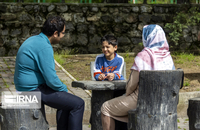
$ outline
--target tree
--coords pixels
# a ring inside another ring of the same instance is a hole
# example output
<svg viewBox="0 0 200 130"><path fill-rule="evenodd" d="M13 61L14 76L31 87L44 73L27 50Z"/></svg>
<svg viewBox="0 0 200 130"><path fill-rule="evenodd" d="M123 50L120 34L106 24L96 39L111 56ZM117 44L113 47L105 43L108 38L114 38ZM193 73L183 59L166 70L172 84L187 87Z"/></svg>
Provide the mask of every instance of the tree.
<svg viewBox="0 0 200 130"><path fill-rule="evenodd" d="M147 4L147 0L144 0L143 3L143 4Z"/></svg>

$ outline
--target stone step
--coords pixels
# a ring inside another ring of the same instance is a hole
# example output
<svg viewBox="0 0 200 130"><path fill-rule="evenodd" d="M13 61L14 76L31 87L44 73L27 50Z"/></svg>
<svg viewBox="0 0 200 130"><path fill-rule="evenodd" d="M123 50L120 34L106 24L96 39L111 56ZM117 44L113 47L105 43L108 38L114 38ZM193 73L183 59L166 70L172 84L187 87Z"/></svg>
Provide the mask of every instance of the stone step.
<svg viewBox="0 0 200 130"><path fill-rule="evenodd" d="M189 99L197 97L200 97L200 91L196 91L192 92L180 92L179 95L179 102L177 108L177 113L179 118L188 118L187 114L188 102Z"/></svg>

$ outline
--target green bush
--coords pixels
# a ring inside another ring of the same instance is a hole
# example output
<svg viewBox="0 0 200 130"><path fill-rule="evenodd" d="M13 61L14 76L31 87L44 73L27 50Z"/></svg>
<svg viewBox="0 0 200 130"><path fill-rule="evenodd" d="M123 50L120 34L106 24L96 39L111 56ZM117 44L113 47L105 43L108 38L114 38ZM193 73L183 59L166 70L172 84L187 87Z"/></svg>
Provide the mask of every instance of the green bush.
<svg viewBox="0 0 200 130"><path fill-rule="evenodd" d="M199 24L200 18L200 14L198 8L194 7L192 8L187 12L183 12L177 13L177 14L173 19L174 22L172 23L167 23L165 26L165 28L172 30L173 30L169 35L170 39L176 44L174 45L178 45L179 43L180 37L184 36L183 35L182 33L184 28L188 28L189 26L193 26L197 25L198 22Z"/></svg>

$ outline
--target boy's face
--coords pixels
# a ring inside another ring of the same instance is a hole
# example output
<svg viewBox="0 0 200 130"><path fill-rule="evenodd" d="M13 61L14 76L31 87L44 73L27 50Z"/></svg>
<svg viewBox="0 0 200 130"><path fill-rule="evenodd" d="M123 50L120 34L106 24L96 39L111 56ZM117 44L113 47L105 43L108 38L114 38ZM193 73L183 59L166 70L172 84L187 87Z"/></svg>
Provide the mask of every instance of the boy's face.
<svg viewBox="0 0 200 130"><path fill-rule="evenodd" d="M103 41L102 46L102 51L106 57L106 59L111 60L115 57L115 54L114 54L117 49L117 45L113 46L112 44L108 44L108 42L107 41Z"/></svg>

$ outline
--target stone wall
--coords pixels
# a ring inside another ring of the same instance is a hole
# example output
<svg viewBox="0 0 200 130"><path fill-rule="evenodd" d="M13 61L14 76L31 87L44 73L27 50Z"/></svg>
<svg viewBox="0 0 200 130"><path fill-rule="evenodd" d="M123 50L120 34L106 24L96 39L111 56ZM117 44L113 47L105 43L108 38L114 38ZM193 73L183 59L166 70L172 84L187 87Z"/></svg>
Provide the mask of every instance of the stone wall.
<svg viewBox="0 0 200 130"><path fill-rule="evenodd" d="M135 52L143 48L139 44L142 40L141 36L143 25L150 24L160 24L163 28L165 24L173 22L173 16L178 12L188 10L191 6L195 6L200 7L200 5L160 5L156 4L152 5L135 4L74 4L52 3L0 3L0 56L12 55L16 55L18 49L25 39L33 35L39 34L42 26L45 20L48 16L55 15L59 15L65 18L66 22L66 35L59 44L53 46L55 51L62 50L66 50L71 51L71 53L101 53L100 42L100 38L106 34L111 33L118 37L119 43L118 52ZM196 44L198 31L200 30L199 27L193 27L184 31L184 36L182 39L181 44L178 48L183 50L187 48ZM168 38L169 44L172 44L169 38ZM168 34L169 30L165 30L168 36ZM195 47L198 45L194 45Z"/></svg>

